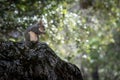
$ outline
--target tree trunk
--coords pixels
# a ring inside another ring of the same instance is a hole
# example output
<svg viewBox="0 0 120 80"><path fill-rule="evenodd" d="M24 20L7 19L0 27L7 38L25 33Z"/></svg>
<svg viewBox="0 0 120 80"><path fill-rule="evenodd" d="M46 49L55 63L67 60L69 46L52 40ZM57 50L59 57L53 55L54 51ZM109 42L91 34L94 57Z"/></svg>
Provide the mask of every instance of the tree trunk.
<svg viewBox="0 0 120 80"><path fill-rule="evenodd" d="M24 42L14 43L16 42L0 42L0 80L83 80L80 70L74 65L70 63L64 61L59 58L55 53L47 44L43 43L33 44L31 48L25 47Z"/></svg>
<svg viewBox="0 0 120 80"><path fill-rule="evenodd" d="M80 0L80 8L82 9L86 9L92 6L93 6L93 4L94 0Z"/></svg>
<svg viewBox="0 0 120 80"><path fill-rule="evenodd" d="M93 69L92 76L93 80L99 80L99 78L98 67L97 66Z"/></svg>

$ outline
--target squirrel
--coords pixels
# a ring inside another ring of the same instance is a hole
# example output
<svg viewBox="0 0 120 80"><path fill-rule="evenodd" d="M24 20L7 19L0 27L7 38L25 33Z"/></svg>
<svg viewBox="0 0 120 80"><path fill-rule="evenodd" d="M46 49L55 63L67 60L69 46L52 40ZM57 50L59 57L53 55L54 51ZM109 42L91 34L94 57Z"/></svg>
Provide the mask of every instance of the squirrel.
<svg viewBox="0 0 120 80"><path fill-rule="evenodd" d="M27 28L24 34L25 38L25 45L29 47L31 44L31 42L36 43L40 42L39 41L39 35L44 34L45 34L45 28L41 20L37 23L35 24L34 24Z"/></svg>

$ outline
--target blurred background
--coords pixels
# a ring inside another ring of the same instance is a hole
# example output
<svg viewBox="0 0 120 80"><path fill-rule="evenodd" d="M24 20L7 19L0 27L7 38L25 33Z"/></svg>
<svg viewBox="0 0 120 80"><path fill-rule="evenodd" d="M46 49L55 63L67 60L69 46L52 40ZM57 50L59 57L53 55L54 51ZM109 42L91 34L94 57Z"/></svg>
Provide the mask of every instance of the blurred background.
<svg viewBox="0 0 120 80"><path fill-rule="evenodd" d="M47 34L43 36L40 36L40 41L42 42L46 42L55 52L58 56L64 60L72 63L78 66L80 69L84 78L84 80L120 80L120 0L0 0L0 41L10 41L19 42L24 41L24 32L27 27L37 22L41 19L44 21L44 26L45 24Z"/></svg>

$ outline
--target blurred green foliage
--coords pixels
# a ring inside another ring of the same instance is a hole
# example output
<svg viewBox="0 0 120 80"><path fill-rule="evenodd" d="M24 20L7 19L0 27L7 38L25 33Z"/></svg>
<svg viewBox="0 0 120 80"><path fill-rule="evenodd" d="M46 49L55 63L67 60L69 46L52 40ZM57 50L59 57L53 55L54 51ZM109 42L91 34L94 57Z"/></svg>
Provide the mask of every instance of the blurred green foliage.
<svg viewBox="0 0 120 80"><path fill-rule="evenodd" d="M47 34L45 36L41 36L41 41L46 43L50 45L57 54L58 55L63 59L70 62L74 63L79 66L82 71L83 75L85 78L85 80L95 80L91 75L91 73L95 71L95 67L96 68L98 73L99 73L99 80L120 80L120 39L119 41L120 35L120 1L118 0L90 0L86 3L90 6L84 8L86 8L87 9L80 8L76 8L83 4L83 2L88 1L86 0L30 0L0 0L0 41L10 41L8 40L15 41L21 41L24 39L23 34L24 30L30 25L36 22L41 19L45 22L46 30Z"/></svg>

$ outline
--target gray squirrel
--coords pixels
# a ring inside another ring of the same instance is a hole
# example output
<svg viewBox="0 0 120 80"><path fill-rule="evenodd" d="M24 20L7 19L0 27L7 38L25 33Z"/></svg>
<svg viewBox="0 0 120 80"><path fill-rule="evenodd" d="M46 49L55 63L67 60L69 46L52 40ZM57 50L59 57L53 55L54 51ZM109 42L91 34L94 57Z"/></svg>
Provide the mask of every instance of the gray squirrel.
<svg viewBox="0 0 120 80"><path fill-rule="evenodd" d="M39 35L44 34L45 34L45 28L41 20L37 23L35 24L34 24L27 28L24 34L25 38L25 45L27 46L31 45L31 42L38 43L39 41Z"/></svg>

